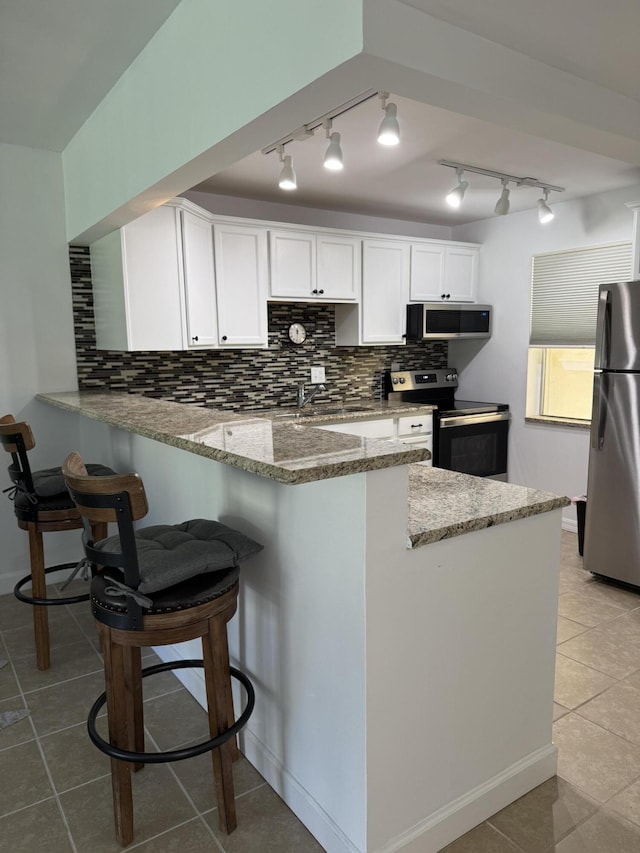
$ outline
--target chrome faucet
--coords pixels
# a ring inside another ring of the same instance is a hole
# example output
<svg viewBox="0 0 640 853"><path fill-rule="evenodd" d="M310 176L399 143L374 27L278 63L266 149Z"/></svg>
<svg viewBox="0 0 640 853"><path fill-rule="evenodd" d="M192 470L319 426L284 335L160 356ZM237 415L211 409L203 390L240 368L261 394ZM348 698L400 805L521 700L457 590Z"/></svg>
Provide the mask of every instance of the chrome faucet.
<svg viewBox="0 0 640 853"><path fill-rule="evenodd" d="M305 393L305 383L299 381L297 391L297 404L298 408L302 408L313 399L318 392L326 390L324 384L316 384L309 393Z"/></svg>

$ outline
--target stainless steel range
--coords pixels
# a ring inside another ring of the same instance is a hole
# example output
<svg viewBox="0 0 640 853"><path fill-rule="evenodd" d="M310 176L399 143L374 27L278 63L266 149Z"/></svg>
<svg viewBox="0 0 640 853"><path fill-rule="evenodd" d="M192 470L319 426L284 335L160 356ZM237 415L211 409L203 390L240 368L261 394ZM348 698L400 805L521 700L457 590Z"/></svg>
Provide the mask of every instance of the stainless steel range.
<svg viewBox="0 0 640 853"><path fill-rule="evenodd" d="M507 404L459 400L454 396L458 385L458 374L454 368L428 368L420 370L386 372L384 379L384 393L386 398L393 401L430 403L436 407L433 414L433 466L464 473L506 481L507 475L508 430L511 416Z"/></svg>

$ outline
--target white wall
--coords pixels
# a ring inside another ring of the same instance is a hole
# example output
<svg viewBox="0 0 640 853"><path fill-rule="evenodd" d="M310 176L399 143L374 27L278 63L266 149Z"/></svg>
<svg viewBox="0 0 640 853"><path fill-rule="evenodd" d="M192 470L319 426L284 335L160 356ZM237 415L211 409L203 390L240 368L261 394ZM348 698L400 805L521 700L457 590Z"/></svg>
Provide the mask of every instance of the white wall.
<svg viewBox="0 0 640 853"><path fill-rule="evenodd" d="M38 467L60 464L62 454L67 452L76 437L67 433L57 417L33 403L33 396L40 391L77 388L68 253L65 237L62 167L60 154L10 145L0 145L0 297L0 416L9 413L32 424L37 444L33 457ZM2 547L0 566L0 594L10 591L17 578L28 573L27 534L18 529L11 503L2 494L0 502L0 540ZM60 544L51 551L51 562L75 558L67 555L70 534L51 534ZM4 467L10 460L7 454L1 453L0 489L9 484Z"/></svg>
<svg viewBox="0 0 640 853"><path fill-rule="evenodd" d="M494 400L509 403L513 417L511 427L509 473L509 481L571 496L585 493L587 482L589 435L587 430L525 423L527 356L529 335L531 255L539 253L628 240L632 238L632 213L624 203L640 200L640 185L559 204L557 196L550 198L557 217L549 225L540 226L535 209L454 228L452 238L480 242L482 246L480 264L479 300L494 305L494 334L488 345L481 347L465 342L450 347L450 364L461 369L460 397ZM569 506L564 512L565 524L575 522L575 509Z"/></svg>

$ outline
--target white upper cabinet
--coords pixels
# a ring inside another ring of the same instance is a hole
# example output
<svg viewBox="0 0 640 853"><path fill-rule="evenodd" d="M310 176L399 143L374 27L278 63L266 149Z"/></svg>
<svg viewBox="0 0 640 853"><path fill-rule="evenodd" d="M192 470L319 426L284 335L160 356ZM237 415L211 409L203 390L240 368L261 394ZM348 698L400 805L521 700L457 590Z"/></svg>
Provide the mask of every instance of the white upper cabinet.
<svg viewBox="0 0 640 853"><path fill-rule="evenodd" d="M341 346L399 344L405 343L406 309L409 293L410 244L398 240L364 240L362 250L362 292L360 305L336 305L336 345Z"/></svg>
<svg viewBox="0 0 640 853"><path fill-rule="evenodd" d="M360 240L355 237L288 230L270 230L269 235L270 276L270 296L274 299L305 301L355 301L359 296L360 273Z"/></svg>
<svg viewBox="0 0 640 853"><path fill-rule="evenodd" d="M183 328L184 306L181 287L182 261L177 212L174 207L162 206L140 217L128 225L91 244L91 255L97 348L103 350L143 351L150 350L178 350L183 348Z"/></svg>
<svg viewBox="0 0 640 853"><path fill-rule="evenodd" d="M410 302L475 302L477 287L479 246L417 243L411 245L411 273Z"/></svg>
<svg viewBox="0 0 640 853"><path fill-rule="evenodd" d="M249 226L221 223L214 223L215 269L216 274L219 342L221 347L267 347L267 255L266 230Z"/></svg>
<svg viewBox="0 0 640 853"><path fill-rule="evenodd" d="M211 221L198 216L187 210L181 212L185 304L186 302L186 346L191 349L216 347L218 341L218 331L212 229Z"/></svg>

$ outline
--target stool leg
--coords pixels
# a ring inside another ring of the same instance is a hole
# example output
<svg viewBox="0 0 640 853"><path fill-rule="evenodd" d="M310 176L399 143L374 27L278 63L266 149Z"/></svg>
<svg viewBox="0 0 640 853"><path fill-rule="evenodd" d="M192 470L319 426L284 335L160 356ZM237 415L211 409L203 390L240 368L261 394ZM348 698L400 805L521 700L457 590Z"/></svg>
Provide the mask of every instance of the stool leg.
<svg viewBox="0 0 640 853"><path fill-rule="evenodd" d="M145 747L143 709L143 696L141 666L141 649L137 647L126 647L124 656L125 686L125 695L127 699L127 723L129 743L128 749L139 752L143 752ZM139 762L131 762L131 769L136 772L144 768L144 764Z"/></svg>
<svg viewBox="0 0 640 853"><path fill-rule="evenodd" d="M125 683L127 669L125 662L128 650L112 641L110 629L101 627L101 631L104 659L109 735L110 743L122 749L129 749L129 735L127 722L129 702L126 695L126 690L121 689ZM130 762L111 759L111 773L115 830L117 841L124 847L133 841L133 805Z"/></svg>
<svg viewBox="0 0 640 853"><path fill-rule="evenodd" d="M227 640L226 623L221 617L209 619L209 630L202 638L204 667L208 709L210 734L213 738L227 729L232 721L228 719L229 708L232 703L230 698L231 688ZM230 740L221 747L212 751L212 759L218 809L218 822L220 830L228 834L232 832L237 826L234 791L232 758L233 748Z"/></svg>
<svg viewBox="0 0 640 853"><path fill-rule="evenodd" d="M43 538L35 522L28 522L28 528L30 559L30 569L32 584L32 596L38 598L47 598ZM38 605L33 605L33 620L37 669L46 671L50 666L50 649L48 611L46 606Z"/></svg>

